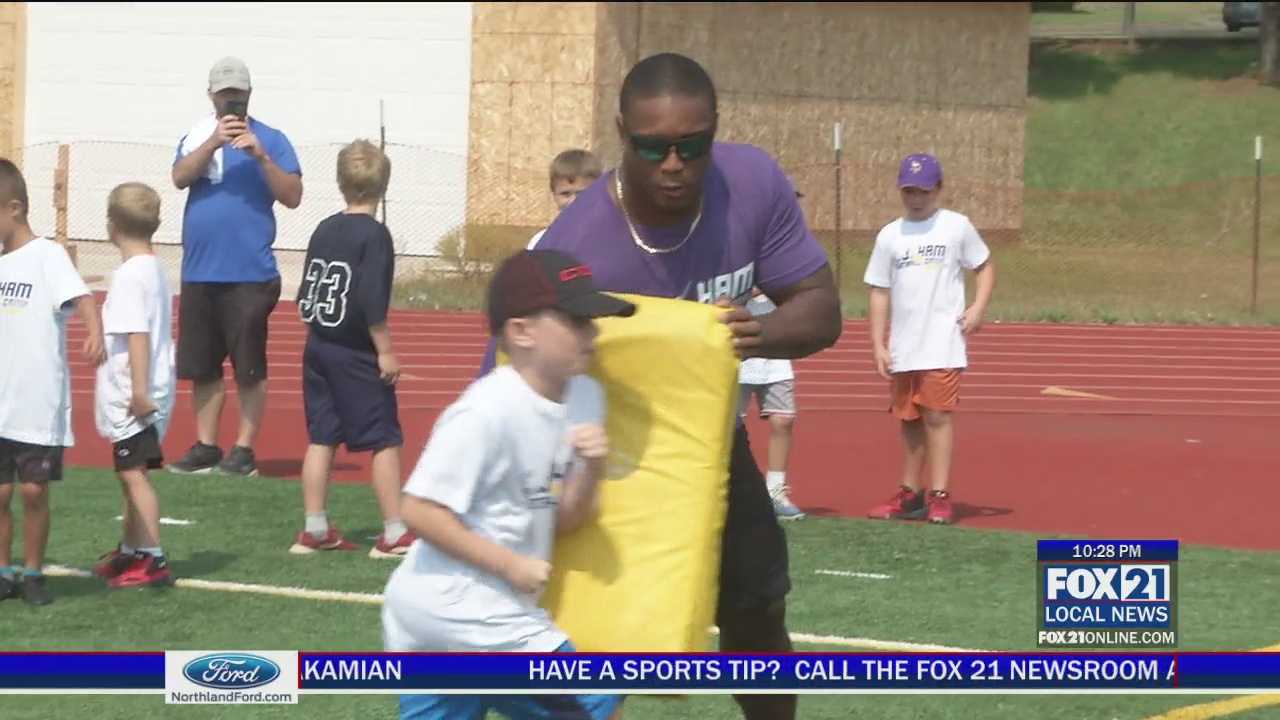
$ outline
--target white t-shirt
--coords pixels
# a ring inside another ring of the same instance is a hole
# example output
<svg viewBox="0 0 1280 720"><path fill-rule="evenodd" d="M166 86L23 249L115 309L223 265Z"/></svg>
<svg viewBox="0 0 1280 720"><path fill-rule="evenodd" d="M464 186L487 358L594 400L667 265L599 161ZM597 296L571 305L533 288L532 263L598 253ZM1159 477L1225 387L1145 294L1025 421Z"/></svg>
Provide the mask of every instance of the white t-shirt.
<svg viewBox="0 0 1280 720"><path fill-rule="evenodd" d="M748 358L740 363L739 385L768 385L795 379L791 361L784 359L758 358ZM754 316L766 314L777 309L774 304L764 293L751 298L746 306Z"/></svg>
<svg viewBox="0 0 1280 720"><path fill-rule="evenodd" d="M568 475L576 459L568 440L571 427L585 422L603 424L605 400L602 388L588 375L571 379L563 405L537 394L510 366L500 366L471 385L458 400L442 413L403 492L429 500L453 510L469 530L518 554L550 560L555 534L557 482ZM539 594L522 594L501 578L462 561L418 539L388 581L383 609L403 637L387 636L387 650L437 652L551 652L568 639L539 605Z"/></svg>
<svg viewBox="0 0 1280 720"><path fill-rule="evenodd" d="M68 318L74 311L73 300L91 294L64 248L53 240L37 237L13 252L0 255L0 437L17 442L53 447L70 447L74 445L71 417L71 392L67 353L66 331Z"/></svg>
<svg viewBox="0 0 1280 720"><path fill-rule="evenodd" d="M961 369L967 366L966 341L958 323L966 307L964 271L977 268L989 260L990 251L969 219L962 214L942 208L928 220L916 222L900 218L886 225L878 234L864 277L864 282L874 287L891 289L891 321L889 351L893 360L891 373L933 369Z"/></svg>
<svg viewBox="0 0 1280 720"><path fill-rule="evenodd" d="M134 436L153 423L162 441L168 426L176 392L172 330L173 299L166 272L156 255L138 255L127 260L115 271L102 311L107 361L97 369L95 391L95 416L98 433L114 443ZM133 391L128 349L128 334L147 333L150 347L148 394L159 410L156 414L142 422L131 416L128 409Z"/></svg>

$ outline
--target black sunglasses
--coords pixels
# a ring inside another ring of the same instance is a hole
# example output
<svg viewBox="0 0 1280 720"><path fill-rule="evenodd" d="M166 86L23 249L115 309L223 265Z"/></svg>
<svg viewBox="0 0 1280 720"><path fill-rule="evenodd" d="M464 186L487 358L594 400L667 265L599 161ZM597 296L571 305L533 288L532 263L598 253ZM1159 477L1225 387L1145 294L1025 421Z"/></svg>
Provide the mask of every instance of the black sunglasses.
<svg viewBox="0 0 1280 720"><path fill-rule="evenodd" d="M714 132L703 132L673 141L667 138L648 136L630 133L629 142L638 156L649 162L660 162L666 159L670 151L674 148L679 158L685 161L692 161L703 157L711 151L714 141Z"/></svg>

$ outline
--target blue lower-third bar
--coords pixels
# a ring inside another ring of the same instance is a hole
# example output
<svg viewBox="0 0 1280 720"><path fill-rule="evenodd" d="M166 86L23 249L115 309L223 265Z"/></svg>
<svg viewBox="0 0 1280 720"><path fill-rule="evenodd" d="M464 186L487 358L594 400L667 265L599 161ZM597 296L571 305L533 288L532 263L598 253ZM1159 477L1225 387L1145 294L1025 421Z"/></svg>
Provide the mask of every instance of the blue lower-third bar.
<svg viewBox="0 0 1280 720"><path fill-rule="evenodd" d="M300 654L300 690L402 690L408 692L645 692L824 691L828 692L950 690L979 691L1069 689L1116 691L1174 689L1176 680L1175 657L1169 654L894 654L802 653L779 655L609 655L582 653L421 655L417 654Z"/></svg>
<svg viewBox="0 0 1280 720"><path fill-rule="evenodd" d="M165 684L165 660L163 652L119 653L88 653L0 653L0 690L118 690L146 690L163 691Z"/></svg>

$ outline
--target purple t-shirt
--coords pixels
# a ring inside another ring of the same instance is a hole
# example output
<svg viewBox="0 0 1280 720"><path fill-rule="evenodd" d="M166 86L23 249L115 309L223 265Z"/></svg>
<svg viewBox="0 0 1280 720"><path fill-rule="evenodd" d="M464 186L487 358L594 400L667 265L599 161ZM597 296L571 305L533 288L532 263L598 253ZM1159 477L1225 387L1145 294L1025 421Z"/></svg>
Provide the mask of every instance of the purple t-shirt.
<svg viewBox="0 0 1280 720"><path fill-rule="evenodd" d="M693 300L709 304L726 295L744 305L756 284L767 293L780 291L817 272L828 259L809 229L789 178L764 150L751 145L716 142L704 186L704 209L698 228L682 248L666 254L651 254L634 243L621 210L612 198L613 172L607 173L583 191L548 227L534 249L554 249L569 253L588 266L597 285L604 291ZM690 223L668 228L636 227L641 239L652 248L677 246L689 231ZM486 373L493 365L492 342L482 370Z"/></svg>

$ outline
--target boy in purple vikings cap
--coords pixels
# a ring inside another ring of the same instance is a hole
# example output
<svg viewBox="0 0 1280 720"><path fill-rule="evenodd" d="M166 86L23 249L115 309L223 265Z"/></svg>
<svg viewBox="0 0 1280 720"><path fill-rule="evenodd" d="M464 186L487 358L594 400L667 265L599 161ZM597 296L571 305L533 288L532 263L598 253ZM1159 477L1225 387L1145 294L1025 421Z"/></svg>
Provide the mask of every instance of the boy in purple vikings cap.
<svg viewBox="0 0 1280 720"><path fill-rule="evenodd" d="M891 411L900 421L905 450L905 460L900 490L887 502L871 511L870 516L878 519L922 519L941 524L951 523L953 515L948 483L954 444L952 414L957 404L962 372L967 365L966 336L979 330L995 285L995 271L988 248L967 216L938 207L938 198L943 185L942 167L934 156L922 153L908 156L899 168L898 183L905 214L880 230L863 279L870 288L870 328L876 372L891 382ZM965 308L965 270L974 272L977 286L974 304ZM929 466L930 491L922 492L925 463ZM893 320L886 346L886 329L891 314Z"/></svg>
<svg viewBox="0 0 1280 720"><path fill-rule="evenodd" d="M616 125L623 146L621 165L587 188L551 223L537 248L567 251L588 265L601 290L697 301L722 306L740 358L804 358L835 344L842 331L840 299L825 252L809 231L792 184L775 161L759 147L715 141L718 119L716 93L712 79L696 61L672 52L641 59L623 81ZM791 587L786 536L776 516L766 482L752 454L744 424L739 421L730 460L728 506L723 535L717 617L722 652L790 652L792 647L785 621L785 599ZM747 720L794 720L796 695L743 695L735 698ZM744 306L756 285L778 306L773 312L755 318ZM493 366L492 344L484 369Z"/></svg>

